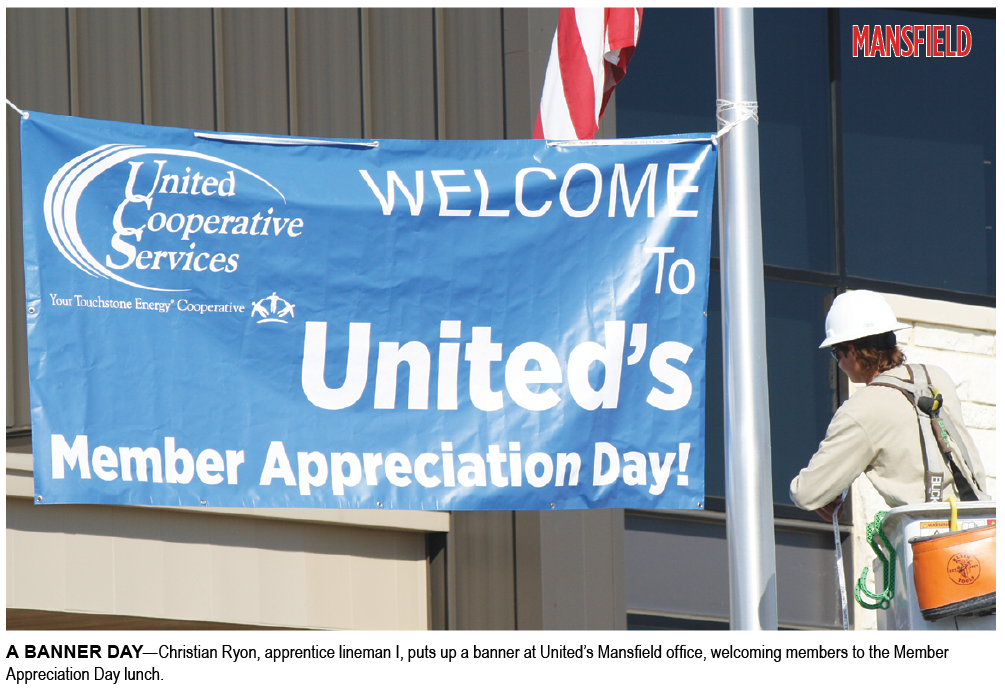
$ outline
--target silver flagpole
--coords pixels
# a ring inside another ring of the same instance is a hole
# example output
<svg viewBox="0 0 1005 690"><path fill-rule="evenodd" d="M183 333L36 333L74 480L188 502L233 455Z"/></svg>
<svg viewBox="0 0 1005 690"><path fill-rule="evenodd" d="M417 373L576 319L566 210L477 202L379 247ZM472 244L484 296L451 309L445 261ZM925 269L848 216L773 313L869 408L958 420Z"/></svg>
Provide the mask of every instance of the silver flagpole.
<svg viewBox="0 0 1005 690"><path fill-rule="evenodd" d="M730 628L737 630L777 630L777 599L773 521L762 248L759 185L758 122L752 118L738 123L721 140L718 172L723 333L727 536L729 559L730 601ZM737 122L756 100L753 12L752 8L716 8L715 19L718 108L727 122Z"/></svg>

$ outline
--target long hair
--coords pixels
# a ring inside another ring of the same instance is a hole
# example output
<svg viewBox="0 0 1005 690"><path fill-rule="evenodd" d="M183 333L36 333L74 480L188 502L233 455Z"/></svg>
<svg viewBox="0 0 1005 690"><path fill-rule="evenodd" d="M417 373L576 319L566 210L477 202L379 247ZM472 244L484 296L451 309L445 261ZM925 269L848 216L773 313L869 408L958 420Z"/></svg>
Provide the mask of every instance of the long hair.
<svg viewBox="0 0 1005 690"><path fill-rule="evenodd" d="M874 376L902 365L905 361L905 356L897 345L896 336L892 331L880 334L867 336L845 343L840 347L850 345L854 346L863 370Z"/></svg>

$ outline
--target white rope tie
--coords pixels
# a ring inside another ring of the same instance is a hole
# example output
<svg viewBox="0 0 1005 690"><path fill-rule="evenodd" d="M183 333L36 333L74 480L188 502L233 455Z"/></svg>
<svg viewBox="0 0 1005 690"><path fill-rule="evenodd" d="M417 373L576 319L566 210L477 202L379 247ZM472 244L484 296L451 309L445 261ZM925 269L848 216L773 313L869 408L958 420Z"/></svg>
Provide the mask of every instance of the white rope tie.
<svg viewBox="0 0 1005 690"><path fill-rule="evenodd" d="M720 99L716 99L716 118L721 129L709 138L689 139L664 139L630 140L621 139L607 140L581 140L547 141L547 147L600 146L625 145L660 145L709 141L718 147L720 138L726 134L737 125L746 120L751 119L758 123L758 105L756 101L744 102L733 102ZM731 110L737 111L737 118L729 122L723 117L723 113Z"/></svg>
<svg viewBox="0 0 1005 690"><path fill-rule="evenodd" d="M24 119L28 119L29 117L27 112L23 111L13 104L10 100L5 98L7 105L18 113Z"/></svg>
<svg viewBox="0 0 1005 690"><path fill-rule="evenodd" d="M744 102L733 102L720 99L716 99L716 118L721 128L712 138L714 143L718 146L718 140L737 125L746 120L751 119L759 123L758 116L758 105L756 101ZM728 110L736 110L738 114L734 120L728 121L721 115Z"/></svg>

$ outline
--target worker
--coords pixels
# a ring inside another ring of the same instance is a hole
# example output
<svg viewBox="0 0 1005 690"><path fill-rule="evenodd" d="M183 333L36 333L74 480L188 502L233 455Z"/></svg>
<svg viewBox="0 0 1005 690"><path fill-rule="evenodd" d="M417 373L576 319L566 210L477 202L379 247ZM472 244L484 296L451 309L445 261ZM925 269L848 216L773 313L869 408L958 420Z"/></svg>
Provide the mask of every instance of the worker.
<svg viewBox="0 0 1005 690"><path fill-rule="evenodd" d="M806 510L813 510L829 522L835 510L840 518L844 492L860 474L864 473L890 507L926 502L927 482L940 482L943 496L947 491L971 500L987 500L984 469L976 447L965 427L955 384L944 370L931 364L912 368L921 377L930 377L931 384L942 396L940 416L951 421L960 438L953 441L964 445L968 462L960 461L957 469L950 467L940 451L930 424L919 423L919 413L911 399L895 386L900 381L912 383L912 369L905 365L905 356L897 345L895 331L910 327L898 321L891 307L881 295L865 290L844 292L835 299L825 319L826 337L819 348L829 348L840 369L856 384L867 384L842 404L832 418L823 441L809 463L790 483L790 496L795 505ZM931 469L944 476L931 479L926 474L925 457ZM922 436L927 437L927 453L922 447Z"/></svg>

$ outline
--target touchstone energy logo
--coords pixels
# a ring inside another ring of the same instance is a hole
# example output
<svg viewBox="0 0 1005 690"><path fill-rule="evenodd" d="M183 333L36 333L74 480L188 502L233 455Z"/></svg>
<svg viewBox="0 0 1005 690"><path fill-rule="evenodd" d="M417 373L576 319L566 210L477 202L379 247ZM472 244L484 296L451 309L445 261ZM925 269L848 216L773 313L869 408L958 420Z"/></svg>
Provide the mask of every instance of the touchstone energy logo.
<svg viewBox="0 0 1005 690"><path fill-rule="evenodd" d="M292 319L294 316L294 311L295 305L273 292L269 297L263 298L252 304L252 317L262 317L256 322L260 324L271 322L288 323L287 318Z"/></svg>
<svg viewBox="0 0 1005 690"><path fill-rule="evenodd" d="M970 29L963 25L869 25L852 25L852 57L965 57L970 53L972 46L972 35Z"/></svg>
<svg viewBox="0 0 1005 690"><path fill-rule="evenodd" d="M302 235L304 219L282 215L287 200L280 190L260 175L231 162L195 151L110 143L89 151L66 163L49 181L44 200L44 220L52 241L65 258L82 271L96 277L115 280L133 287L161 291L187 291L195 275L232 274L240 269L242 252L276 251L275 243L289 241Z"/></svg>

